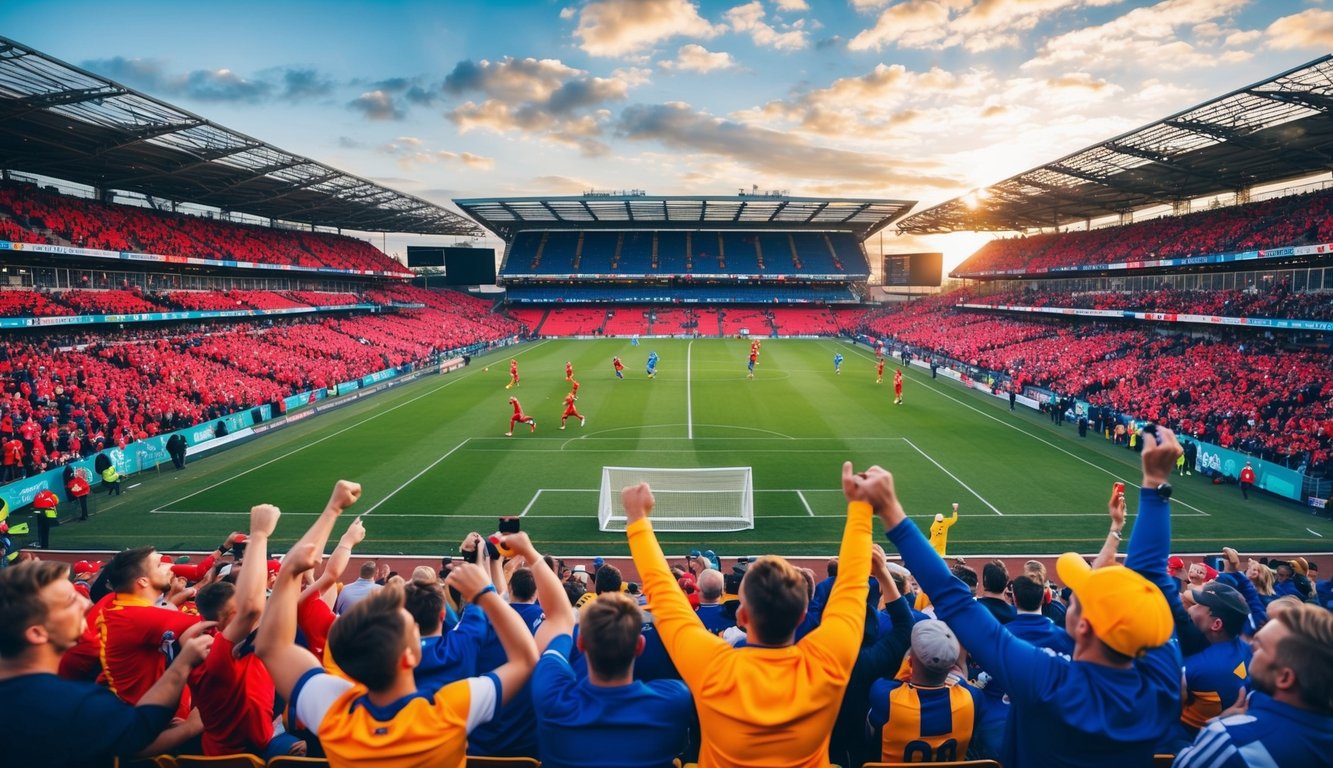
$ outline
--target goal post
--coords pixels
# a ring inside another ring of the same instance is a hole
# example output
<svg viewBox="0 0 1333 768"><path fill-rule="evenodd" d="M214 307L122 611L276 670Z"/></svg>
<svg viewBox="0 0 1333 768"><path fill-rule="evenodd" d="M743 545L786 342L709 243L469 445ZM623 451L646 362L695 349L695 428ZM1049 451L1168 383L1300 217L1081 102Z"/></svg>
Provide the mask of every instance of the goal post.
<svg viewBox="0 0 1333 768"><path fill-rule="evenodd" d="M624 531L627 524L620 498L621 490L627 486L646 481L652 489L655 504L651 517L653 528L658 531L695 532L735 531L754 529L752 472L750 467L683 468L679 469L605 466L602 473L598 515L600 531Z"/></svg>

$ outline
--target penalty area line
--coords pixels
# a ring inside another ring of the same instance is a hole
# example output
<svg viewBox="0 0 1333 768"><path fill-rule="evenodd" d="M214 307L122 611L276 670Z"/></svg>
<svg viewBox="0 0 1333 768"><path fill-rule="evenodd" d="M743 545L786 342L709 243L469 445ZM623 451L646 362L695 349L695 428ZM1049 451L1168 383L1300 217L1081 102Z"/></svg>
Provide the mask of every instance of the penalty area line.
<svg viewBox="0 0 1333 768"><path fill-rule="evenodd" d="M1004 516L1002 512L972 488L938 462L932 457L917 446L909 439L904 438L904 442L933 464L939 469L954 480L967 491L973 495L998 516Z"/></svg>

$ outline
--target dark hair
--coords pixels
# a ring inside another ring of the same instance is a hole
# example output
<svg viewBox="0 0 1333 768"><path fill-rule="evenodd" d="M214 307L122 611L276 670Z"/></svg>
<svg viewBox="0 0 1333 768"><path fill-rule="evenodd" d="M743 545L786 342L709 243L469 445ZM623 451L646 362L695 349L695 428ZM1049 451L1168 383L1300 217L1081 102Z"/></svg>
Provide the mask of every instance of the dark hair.
<svg viewBox="0 0 1333 768"><path fill-rule="evenodd" d="M582 583L574 580L563 582L563 586L571 605L577 605L579 599L586 593L586 589Z"/></svg>
<svg viewBox="0 0 1333 768"><path fill-rule="evenodd" d="M113 591L118 592L127 592L132 588L134 581L143 576L147 575L148 566L146 560L157 550L151 544L125 550L114 555L106 567L107 580Z"/></svg>
<svg viewBox="0 0 1333 768"><path fill-rule="evenodd" d="M1019 609L1025 611L1037 611L1041 609L1045 594L1046 587L1028 576L1024 575L1015 578L1011 583L1015 606Z"/></svg>
<svg viewBox="0 0 1333 768"><path fill-rule="evenodd" d="M616 592L620 591L622 580L621 572L615 566L609 565L603 565L597 572L595 578L595 590L597 594Z"/></svg>
<svg viewBox="0 0 1333 768"><path fill-rule="evenodd" d="M414 581L404 584L404 602L406 610L410 613L423 635L431 635L440 628L444 611L445 597L442 585L438 582Z"/></svg>
<svg viewBox="0 0 1333 768"><path fill-rule="evenodd" d="M360 568L360 578L365 579L373 578L377 569L377 565L375 561L371 560L362 564Z"/></svg>
<svg viewBox="0 0 1333 768"><path fill-rule="evenodd" d="M643 616L636 602L631 598L616 591L600 594L583 608L579 616L580 636L584 645L590 669L604 678L617 678L630 672L637 653L638 641L642 631Z"/></svg>
<svg viewBox="0 0 1333 768"><path fill-rule="evenodd" d="M24 634L29 627L45 622L49 613L47 604L40 595L41 590L51 584L68 578L68 565L55 561L25 561L0 570L0 658L12 658L20 655L30 646Z"/></svg>
<svg viewBox="0 0 1333 768"><path fill-rule="evenodd" d="M327 648L340 668L348 675L372 691L384 690L392 684L396 676L399 656L406 647L408 636L408 628L399 611L404 608L404 591L396 586L385 586L356 603L338 618L330 627Z"/></svg>
<svg viewBox="0 0 1333 768"><path fill-rule="evenodd" d="M789 641L807 608L808 602L804 575L784 559L776 556L763 556L750 565L741 584L741 590L745 606L750 618L750 628L754 630L760 642L771 645Z"/></svg>
<svg viewBox="0 0 1333 768"><path fill-rule="evenodd" d="M826 564L826 572L828 577L832 578L836 578L838 572L839 560L835 557L829 559Z"/></svg>
<svg viewBox="0 0 1333 768"><path fill-rule="evenodd" d="M953 566L951 569L952 574L963 582L970 590L975 591L978 584L978 580L976 572L972 569L964 565L959 564Z"/></svg>
<svg viewBox="0 0 1333 768"><path fill-rule="evenodd" d="M221 611L228 601L234 597L235 589L231 583L221 581L210 584L200 589L195 598L195 604L201 616L207 621L217 621Z"/></svg>
<svg viewBox="0 0 1333 768"><path fill-rule="evenodd" d="M982 571L982 585L985 592L998 593L1003 592L1009 582L1009 576L1002 562L992 561L985 564Z"/></svg>
<svg viewBox="0 0 1333 768"><path fill-rule="evenodd" d="M512 599L519 602L531 602L536 594L536 582L535 577L531 569L526 567L521 567L512 572L509 579L509 589Z"/></svg>

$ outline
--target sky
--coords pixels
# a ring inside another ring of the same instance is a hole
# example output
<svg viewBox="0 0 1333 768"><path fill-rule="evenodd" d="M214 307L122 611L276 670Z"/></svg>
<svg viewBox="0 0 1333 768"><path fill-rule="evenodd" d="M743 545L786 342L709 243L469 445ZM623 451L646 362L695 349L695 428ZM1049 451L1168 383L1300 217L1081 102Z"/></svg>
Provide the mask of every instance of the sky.
<svg viewBox="0 0 1333 768"><path fill-rule="evenodd" d="M742 189L781 190L794 196L917 199L920 211L1333 51L1333 0L708 0L493 0L489 2L308 0L294 1L3 0L0 5L2 35L293 152L452 209L451 199L641 189L652 195L731 195ZM885 252L944 251L947 269L974 252L990 235L899 236L889 232L882 240ZM408 244L452 243L451 239L391 235L376 241L397 254Z"/></svg>

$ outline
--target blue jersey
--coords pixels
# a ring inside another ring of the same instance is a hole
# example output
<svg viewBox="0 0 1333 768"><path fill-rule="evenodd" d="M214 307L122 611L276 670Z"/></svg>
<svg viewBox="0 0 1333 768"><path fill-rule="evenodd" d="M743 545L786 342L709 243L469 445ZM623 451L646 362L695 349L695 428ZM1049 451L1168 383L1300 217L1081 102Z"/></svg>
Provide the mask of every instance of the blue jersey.
<svg viewBox="0 0 1333 768"><path fill-rule="evenodd" d="M1247 712L1214 720L1201 730L1193 744L1178 753L1174 768L1251 768L1255 766L1327 766L1333 751L1333 717L1279 702L1262 693L1254 692L1249 694Z"/></svg>
<svg viewBox="0 0 1333 768"><path fill-rule="evenodd" d="M840 353L835 355L833 359L836 367L840 366L844 359L844 358Z"/></svg>
<svg viewBox="0 0 1333 768"><path fill-rule="evenodd" d="M529 682L516 692L509 702L500 707L492 720L475 728L468 736L467 754L491 756L528 756L536 754L537 747L531 686ZM507 657L492 625L487 621L487 635L478 658L478 669L485 675L507 661ZM517 603L509 606L518 613L529 630L535 633L535 628L540 622L542 614L540 605Z"/></svg>
<svg viewBox="0 0 1333 768"><path fill-rule="evenodd" d="M446 684L478 675L479 654L488 634L489 624L483 611L475 605L469 605L464 608L462 616L455 628L444 632L439 636L421 638L421 660L413 673L419 691L432 695ZM493 668L488 668L482 672L489 672Z"/></svg>
<svg viewBox="0 0 1333 768"><path fill-rule="evenodd" d="M1151 764L1155 747L1180 716L1181 655L1174 641L1148 651L1129 668L1116 668L1070 659L1018 639L972 598L969 588L953 576L913 521L905 520L888 533L924 592L932 597L938 617L947 622L962 644L1008 691L1011 703L1001 763L1014 767L1056 765L1116 768ZM1169 504L1149 493L1140 496L1139 514L1132 532L1126 566L1138 571L1164 591L1174 588L1165 570L1171 536Z"/></svg>
<svg viewBox="0 0 1333 768"><path fill-rule="evenodd" d="M648 373L653 373L659 361L658 355L654 352L649 355L647 362L646 369Z"/></svg>
<svg viewBox="0 0 1333 768"><path fill-rule="evenodd" d="M576 675L567 660L574 643L570 634L554 638L537 664L530 684L533 690L540 746L538 755L543 766L554 768L667 768L684 748L686 734L693 721L693 703L688 689L680 680L635 681L625 686L599 687Z"/></svg>
<svg viewBox="0 0 1333 768"><path fill-rule="evenodd" d="M1240 638L1234 638L1228 641L1213 644L1201 652L1189 655L1184 660L1184 671L1186 694L1181 721L1189 730L1190 738L1212 718L1234 704L1241 688L1248 684L1249 678L1248 670L1252 654L1251 646Z"/></svg>

